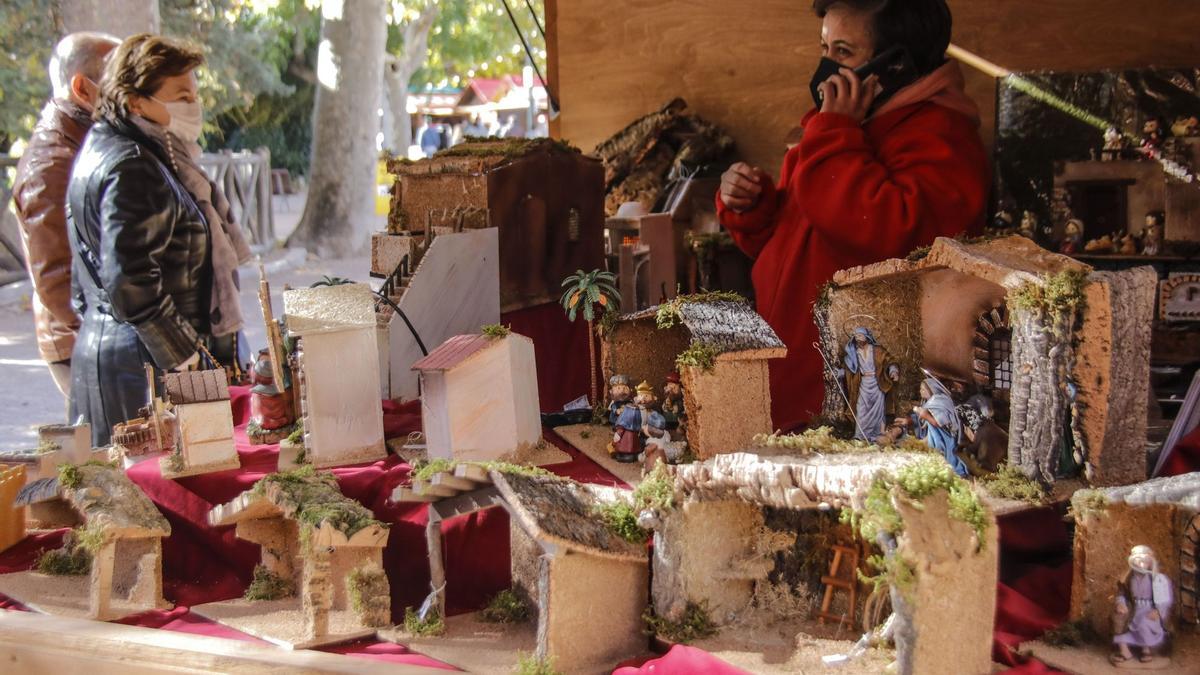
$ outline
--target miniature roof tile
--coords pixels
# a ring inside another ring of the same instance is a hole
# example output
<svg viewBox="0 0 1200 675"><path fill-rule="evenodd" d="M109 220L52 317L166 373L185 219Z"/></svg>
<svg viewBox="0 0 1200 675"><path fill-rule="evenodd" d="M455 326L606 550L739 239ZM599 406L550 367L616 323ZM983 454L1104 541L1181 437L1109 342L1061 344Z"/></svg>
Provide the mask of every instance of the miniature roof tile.
<svg viewBox="0 0 1200 675"><path fill-rule="evenodd" d="M471 334L452 337L426 356L413 364L412 371L448 371L463 363L472 356L499 342L497 339L481 334Z"/></svg>
<svg viewBox="0 0 1200 675"><path fill-rule="evenodd" d="M35 480L22 487L18 492L13 503L13 507L21 507L61 498L61 491L56 477L48 477Z"/></svg>
<svg viewBox="0 0 1200 675"><path fill-rule="evenodd" d="M62 488L62 495L83 518L88 527L100 530L115 538L145 538L170 536L171 527L146 494L127 477L123 470L104 464L87 463L76 467L78 478L78 486L74 488Z"/></svg>
<svg viewBox="0 0 1200 675"><path fill-rule="evenodd" d="M374 306L374 295L368 285L359 283L333 285L284 291L283 297L285 320L289 332L298 336L365 328L376 329L376 316Z"/></svg>
<svg viewBox="0 0 1200 675"><path fill-rule="evenodd" d="M682 322L693 339L716 350L718 354L747 351L768 350L786 350L785 345L763 318L747 303L728 300L680 302L678 307ZM653 307L619 317L619 321L655 319L659 307Z"/></svg>
<svg viewBox="0 0 1200 675"><path fill-rule="evenodd" d="M1195 511L1200 511L1200 471L1176 476L1158 478L1135 484L1105 489L1103 493L1109 503L1122 503L1132 505L1168 504Z"/></svg>
<svg viewBox="0 0 1200 675"><path fill-rule="evenodd" d="M166 396L173 405L226 401L230 399L226 372L222 369L216 370L176 372L163 373L163 384Z"/></svg>
<svg viewBox="0 0 1200 675"><path fill-rule="evenodd" d="M564 547L570 550L612 559L632 561L646 561L648 556L645 545L634 544L614 534L594 512L604 501L588 486L555 476L533 476L492 471L491 476L517 522L532 537L541 542Z"/></svg>

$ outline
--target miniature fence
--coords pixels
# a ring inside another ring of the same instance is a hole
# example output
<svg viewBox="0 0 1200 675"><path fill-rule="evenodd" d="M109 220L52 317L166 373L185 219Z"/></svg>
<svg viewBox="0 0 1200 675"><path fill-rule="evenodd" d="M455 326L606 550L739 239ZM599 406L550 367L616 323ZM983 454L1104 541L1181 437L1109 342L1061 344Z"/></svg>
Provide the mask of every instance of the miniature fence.
<svg viewBox="0 0 1200 675"><path fill-rule="evenodd" d="M12 182L15 177L15 167L20 159L0 155L0 270L14 269L23 271L24 256L20 241L20 236L15 216L10 209L10 199L12 195ZM0 279L0 284L6 282Z"/></svg>
<svg viewBox="0 0 1200 675"><path fill-rule="evenodd" d="M249 235L251 243L268 249L275 247L275 232L272 196L270 153L265 147L252 152L234 152L226 150L219 153L204 153L198 162L213 182L220 186L229 202L235 219Z"/></svg>

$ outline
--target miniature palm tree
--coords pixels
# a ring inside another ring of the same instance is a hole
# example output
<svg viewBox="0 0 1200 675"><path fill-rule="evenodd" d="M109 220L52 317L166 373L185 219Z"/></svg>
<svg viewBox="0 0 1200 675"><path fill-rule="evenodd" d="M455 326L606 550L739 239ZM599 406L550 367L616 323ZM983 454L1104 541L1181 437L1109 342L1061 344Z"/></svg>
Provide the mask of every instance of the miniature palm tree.
<svg viewBox="0 0 1200 675"><path fill-rule="evenodd" d="M597 382L594 322L596 318L595 306L598 305L606 310L615 309L620 306L620 296L615 286L616 279L614 274L606 271L596 270L586 273L581 269L565 279L562 285L565 290L560 301L570 321L575 321L578 312L582 307L583 316L588 324L590 390L592 406L599 403Z"/></svg>

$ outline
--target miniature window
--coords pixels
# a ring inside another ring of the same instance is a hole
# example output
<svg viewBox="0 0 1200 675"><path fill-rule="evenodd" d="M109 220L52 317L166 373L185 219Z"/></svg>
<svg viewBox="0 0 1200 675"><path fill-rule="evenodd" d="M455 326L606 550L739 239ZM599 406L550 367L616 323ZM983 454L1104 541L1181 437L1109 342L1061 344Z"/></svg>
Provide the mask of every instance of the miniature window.
<svg viewBox="0 0 1200 675"><path fill-rule="evenodd" d="M989 365L991 373L991 382L993 389L1007 391L1011 389L1012 380L1011 330L997 330L989 337Z"/></svg>

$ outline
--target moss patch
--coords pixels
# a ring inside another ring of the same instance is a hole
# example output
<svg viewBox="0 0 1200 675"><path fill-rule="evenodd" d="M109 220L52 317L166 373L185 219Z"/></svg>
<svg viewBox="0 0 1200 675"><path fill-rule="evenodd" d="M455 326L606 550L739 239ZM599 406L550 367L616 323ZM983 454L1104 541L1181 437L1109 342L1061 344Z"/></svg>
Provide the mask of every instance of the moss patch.
<svg viewBox="0 0 1200 675"><path fill-rule="evenodd" d="M839 437L832 426L821 426L796 434L758 434L753 437L753 444L759 447L791 450L806 454L815 452L822 454L837 454L879 452L885 450L878 445L860 440L847 440ZM892 446L892 450L927 453L932 451L926 443L909 437Z"/></svg>
<svg viewBox="0 0 1200 675"><path fill-rule="evenodd" d="M676 357L676 364L678 368L691 367L696 367L706 372L711 372L715 365L715 360L719 353L716 348L693 339L687 348Z"/></svg>
<svg viewBox="0 0 1200 675"><path fill-rule="evenodd" d="M181 473L186 467L181 451L174 451L167 456L165 460L166 469L173 473Z"/></svg>
<svg viewBox="0 0 1200 675"><path fill-rule="evenodd" d="M254 568L253 577L243 596L247 600L275 600L295 595L295 589L291 581L272 573L266 566L259 564Z"/></svg>
<svg viewBox="0 0 1200 675"><path fill-rule="evenodd" d="M659 463L654 468L631 493L631 502L619 501L602 504L596 507L594 512L614 534L632 543L642 544L649 540L651 531L642 527L638 522L638 516L644 510L666 511L673 508L675 492L673 479L663 464Z"/></svg>
<svg viewBox="0 0 1200 675"><path fill-rule="evenodd" d="M302 445L304 436L304 427L302 421L297 421L293 429L286 439L290 443L298 445Z"/></svg>
<svg viewBox="0 0 1200 675"><path fill-rule="evenodd" d="M1089 622L1083 619L1066 622L1042 634L1041 641L1051 646L1066 647L1074 647L1101 642L1101 637L1095 630Z"/></svg>
<svg viewBox="0 0 1200 675"><path fill-rule="evenodd" d="M387 625L390 615L390 587L386 574L382 568L373 563L353 569L346 577L347 594L351 607L367 627L379 627Z"/></svg>
<svg viewBox="0 0 1200 675"><path fill-rule="evenodd" d="M69 464L63 464L58 467L58 481L61 487L69 489L76 489L82 484L82 476L77 465Z"/></svg>
<svg viewBox="0 0 1200 675"><path fill-rule="evenodd" d="M497 471L507 474L516 474L532 476L552 476L553 474L547 470L540 467L499 461L475 462L462 462L441 458L414 462L410 476L412 480L429 481L434 475L445 472L451 472L460 464L479 466L486 471Z"/></svg>
<svg viewBox="0 0 1200 675"><path fill-rule="evenodd" d="M932 457L904 467L893 473L883 472L871 483L861 509L845 509L842 513L843 521L851 524L866 541L875 542L881 533L897 537L903 532L903 520L892 502L893 493L918 504L941 490L948 494L949 517L969 525L976 531L978 546L982 549L989 524L984 506L968 482L958 477L944 460ZM868 560L881 574L868 580L877 584L886 582L903 593L909 592L915 579L915 571L910 563L897 555L886 556L873 556Z"/></svg>
<svg viewBox="0 0 1200 675"><path fill-rule="evenodd" d="M1083 309L1085 305L1084 288L1087 282L1087 275L1083 272L1075 270L1065 270L1056 274L1042 276L1042 283L1027 283L1009 292L1008 299L1009 309L1051 315L1056 315L1063 312L1072 313Z"/></svg>
<svg viewBox="0 0 1200 675"><path fill-rule="evenodd" d="M1034 481L1024 474L1019 468L1009 464L1003 464L995 473L980 479L979 483L992 497L1017 500L1036 504L1044 501L1047 496L1045 489L1038 482Z"/></svg>
<svg viewBox="0 0 1200 675"><path fill-rule="evenodd" d="M369 510L357 502L342 495L332 472L317 472L310 466L304 466L294 470L271 474L258 481L252 489L255 494L266 494L267 486L276 485L281 493L277 500L280 506L292 509L295 520L316 529L326 522L348 537L371 525L381 525Z"/></svg>
<svg viewBox="0 0 1200 675"><path fill-rule="evenodd" d="M481 327L481 333L488 337L497 339L506 337L512 333L510 327L500 324L489 324Z"/></svg>
<svg viewBox="0 0 1200 675"><path fill-rule="evenodd" d="M515 675L565 675L555 668L553 664L553 659L539 659L533 654L521 652L518 656L518 662L515 671Z"/></svg>
<svg viewBox="0 0 1200 675"><path fill-rule="evenodd" d="M568 142L555 139L544 138L538 139L510 138L466 137L463 142L453 147L439 151L433 158L460 157L502 157L506 159L516 159L535 152L542 151L577 154L582 152Z"/></svg>
<svg viewBox="0 0 1200 675"><path fill-rule="evenodd" d="M425 619L421 619L412 607L405 608L404 630L412 636L436 636L445 633L445 622L435 608L431 608Z"/></svg>
<svg viewBox="0 0 1200 675"><path fill-rule="evenodd" d="M645 624L647 635L656 636L674 643L686 644L696 640L706 638L716 634L717 629L711 618L707 602L696 603L688 602L683 614L678 621L672 621L655 615L650 607L645 610L642 617Z"/></svg>
<svg viewBox="0 0 1200 675"><path fill-rule="evenodd" d="M643 544L647 542L650 536L650 531L641 527L638 522L639 511L629 504L623 501L601 504L595 508L594 514L600 518L608 529L616 535L634 544Z"/></svg>
<svg viewBox="0 0 1200 675"><path fill-rule="evenodd" d="M42 553L37 560L35 568L40 573L57 576L78 576L90 573L93 556L82 547L65 544L62 548L49 550Z"/></svg>
<svg viewBox="0 0 1200 675"><path fill-rule="evenodd" d="M656 312L656 324L659 329L669 329L681 323L682 319L681 307L687 304L717 302L735 302L745 304L749 302L745 297L735 292L727 291L710 291L693 294L681 295L659 305Z"/></svg>
<svg viewBox="0 0 1200 675"><path fill-rule="evenodd" d="M496 594L489 602L480 613L480 618L485 622L506 624L521 623L528 621L530 617L529 609L521 599L509 588Z"/></svg>
<svg viewBox="0 0 1200 675"><path fill-rule="evenodd" d="M1104 491L1095 489L1083 489L1075 492L1072 496L1068 513L1077 521L1106 515L1109 503Z"/></svg>
<svg viewBox="0 0 1200 675"><path fill-rule="evenodd" d="M675 493L674 480L663 464L658 463L651 472L645 475L641 483L633 490L632 495L634 504L639 510L643 509L668 510L674 506L674 499Z"/></svg>

